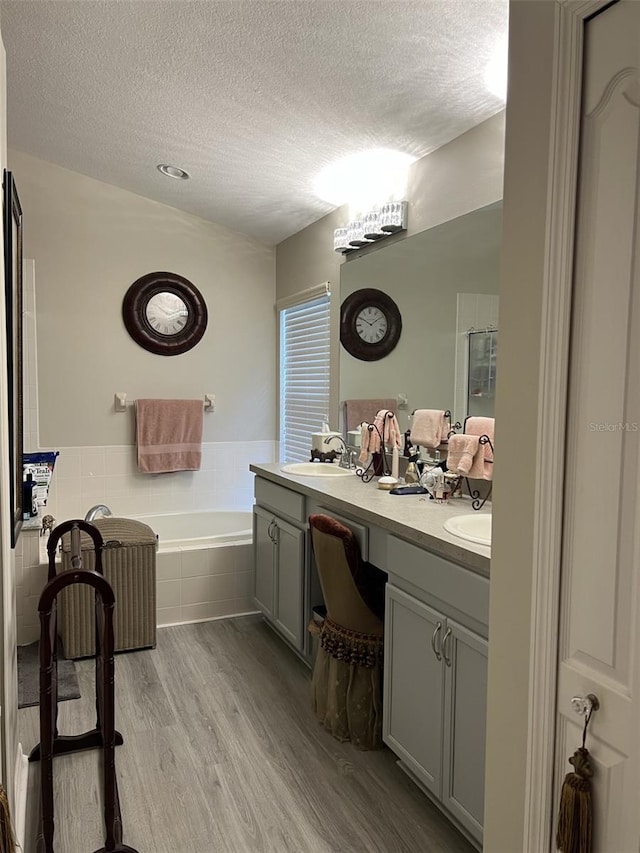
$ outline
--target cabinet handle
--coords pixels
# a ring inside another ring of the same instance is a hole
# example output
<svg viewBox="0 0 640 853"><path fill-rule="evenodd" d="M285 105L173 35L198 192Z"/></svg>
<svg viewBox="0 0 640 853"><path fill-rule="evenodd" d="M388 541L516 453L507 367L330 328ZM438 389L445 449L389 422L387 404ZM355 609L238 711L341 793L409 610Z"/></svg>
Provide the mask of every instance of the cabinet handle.
<svg viewBox="0 0 640 853"><path fill-rule="evenodd" d="M447 666L451 667L451 658L447 656L447 654L445 650L447 642L451 636L452 632L451 627L448 627L443 637L442 644L441 648L444 659Z"/></svg>
<svg viewBox="0 0 640 853"><path fill-rule="evenodd" d="M277 523L274 519L273 524L273 533L272 542L276 545L278 541L278 538L279 528Z"/></svg>
<svg viewBox="0 0 640 853"><path fill-rule="evenodd" d="M437 660L439 661L443 658L440 652L436 647L436 639L438 634L442 628L442 623L437 621L436 627L433 633L431 643L434 654Z"/></svg>
<svg viewBox="0 0 640 853"><path fill-rule="evenodd" d="M273 532L273 528L276 527L276 523L274 519L272 519L268 527L268 535L272 543L275 544L275 540Z"/></svg>

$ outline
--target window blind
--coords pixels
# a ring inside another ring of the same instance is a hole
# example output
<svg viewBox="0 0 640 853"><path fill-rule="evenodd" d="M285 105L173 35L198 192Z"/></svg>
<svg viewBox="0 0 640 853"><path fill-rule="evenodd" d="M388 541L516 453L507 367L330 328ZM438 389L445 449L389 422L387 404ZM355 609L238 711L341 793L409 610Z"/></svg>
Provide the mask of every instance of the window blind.
<svg viewBox="0 0 640 853"><path fill-rule="evenodd" d="M330 398L330 297L328 293L280 310L280 462L308 461L310 457L311 433L320 431L322 423L328 417Z"/></svg>

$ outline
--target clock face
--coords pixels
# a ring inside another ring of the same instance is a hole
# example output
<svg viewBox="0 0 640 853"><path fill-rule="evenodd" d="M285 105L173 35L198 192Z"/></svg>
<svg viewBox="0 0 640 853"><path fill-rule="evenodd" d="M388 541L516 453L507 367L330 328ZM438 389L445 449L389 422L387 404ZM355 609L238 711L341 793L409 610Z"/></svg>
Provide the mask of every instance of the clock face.
<svg viewBox="0 0 640 853"><path fill-rule="evenodd" d="M147 303L145 311L147 320L151 326L158 334L170 336L178 334L185 328L188 318L188 309L186 303L177 295L168 291L158 293L151 297Z"/></svg>
<svg viewBox="0 0 640 853"><path fill-rule="evenodd" d="M387 332L388 325L386 316L382 310L377 306L369 305L360 310L356 317L355 324L355 328L357 333L362 340L367 343L377 343L381 341Z"/></svg>
<svg viewBox="0 0 640 853"><path fill-rule="evenodd" d="M402 329L402 320L399 308L389 295L382 291L372 288L364 288L347 295L341 306L340 329L340 341L349 354L358 359L366 361L374 361L386 357L398 344Z"/></svg>
<svg viewBox="0 0 640 853"><path fill-rule="evenodd" d="M130 286L123 300L122 314L125 327L133 339L146 350L158 355L170 356L182 354L193 348L202 338L207 327L208 315L206 304L199 290L187 279L175 273L167 272L154 272L141 277Z"/></svg>

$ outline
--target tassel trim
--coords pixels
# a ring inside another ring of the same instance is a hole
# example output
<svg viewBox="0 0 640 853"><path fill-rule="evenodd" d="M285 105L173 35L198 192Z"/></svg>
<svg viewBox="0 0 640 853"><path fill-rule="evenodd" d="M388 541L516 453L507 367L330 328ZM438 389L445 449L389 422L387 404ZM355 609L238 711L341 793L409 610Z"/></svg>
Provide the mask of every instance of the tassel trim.
<svg viewBox="0 0 640 853"><path fill-rule="evenodd" d="M576 767L576 772L567 773L562 787L556 841L557 849L563 853L590 853L592 842L592 811L591 782L592 770L588 761L589 755L585 748L581 748L568 760Z"/></svg>
<svg viewBox="0 0 640 853"><path fill-rule="evenodd" d="M382 663L383 657L383 638L375 635L359 633L345 628L334 622L327 616L322 627L320 638L320 646L330 655L336 659L347 663L370 668Z"/></svg>

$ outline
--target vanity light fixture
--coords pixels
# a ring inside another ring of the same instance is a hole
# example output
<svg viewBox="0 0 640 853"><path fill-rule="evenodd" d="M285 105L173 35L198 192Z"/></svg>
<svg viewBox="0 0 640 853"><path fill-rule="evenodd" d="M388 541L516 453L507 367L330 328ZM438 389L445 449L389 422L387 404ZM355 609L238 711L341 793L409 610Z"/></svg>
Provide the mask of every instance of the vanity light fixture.
<svg viewBox="0 0 640 853"><path fill-rule="evenodd" d="M344 254L363 247L407 228L407 211L408 205L406 201L388 202L369 212L360 218L352 221L345 227L339 228L334 231L334 251Z"/></svg>
<svg viewBox="0 0 640 853"><path fill-rule="evenodd" d="M167 164L158 164L156 168L165 176L181 180L187 180L190 178L190 174L182 168Z"/></svg>

